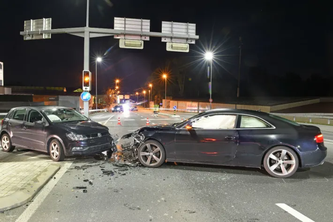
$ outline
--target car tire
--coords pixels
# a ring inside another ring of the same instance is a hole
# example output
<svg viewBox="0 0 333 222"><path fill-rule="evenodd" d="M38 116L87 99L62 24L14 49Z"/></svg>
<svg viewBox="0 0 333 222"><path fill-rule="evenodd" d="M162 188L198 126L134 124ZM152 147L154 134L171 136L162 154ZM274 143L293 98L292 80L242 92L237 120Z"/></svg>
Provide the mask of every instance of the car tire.
<svg viewBox="0 0 333 222"><path fill-rule="evenodd" d="M294 150L290 148L282 146L278 146L271 149L267 152L264 158L263 163L265 169L268 174L274 177L279 178L286 178L291 176L298 170L299 164L299 160L297 155Z"/></svg>
<svg viewBox="0 0 333 222"><path fill-rule="evenodd" d="M1 137L1 142L2 150L6 152L11 152L13 151L15 147L13 146L12 145L11 139L9 135L6 133L4 133Z"/></svg>
<svg viewBox="0 0 333 222"><path fill-rule="evenodd" d="M60 142L56 139L52 139L49 144L49 152L50 156L53 161L58 162L64 160L64 153L63 148Z"/></svg>
<svg viewBox="0 0 333 222"><path fill-rule="evenodd" d="M156 141L152 140L148 140L138 148L138 158L139 160L142 165L147 167L156 168L160 166L165 162L166 156L165 151L162 145Z"/></svg>

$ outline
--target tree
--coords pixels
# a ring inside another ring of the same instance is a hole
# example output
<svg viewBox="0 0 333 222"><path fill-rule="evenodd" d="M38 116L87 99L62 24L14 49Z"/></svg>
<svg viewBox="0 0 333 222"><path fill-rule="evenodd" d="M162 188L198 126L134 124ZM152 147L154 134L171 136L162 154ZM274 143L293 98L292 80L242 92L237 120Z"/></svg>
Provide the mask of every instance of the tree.
<svg viewBox="0 0 333 222"><path fill-rule="evenodd" d="M115 90L110 88L108 88L105 95L105 100L106 104L110 106L111 105L115 103L117 103L117 95Z"/></svg>

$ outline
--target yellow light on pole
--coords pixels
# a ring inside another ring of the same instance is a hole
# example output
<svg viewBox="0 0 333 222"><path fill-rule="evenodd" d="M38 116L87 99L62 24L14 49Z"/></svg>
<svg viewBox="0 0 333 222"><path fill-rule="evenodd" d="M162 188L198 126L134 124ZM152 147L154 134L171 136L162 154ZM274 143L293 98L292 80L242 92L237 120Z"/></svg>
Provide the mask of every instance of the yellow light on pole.
<svg viewBox="0 0 333 222"><path fill-rule="evenodd" d="M163 74L163 78L165 79L165 99L166 101L167 93L167 75L165 74Z"/></svg>
<svg viewBox="0 0 333 222"><path fill-rule="evenodd" d="M150 82L149 86L151 89L149 92L150 96L149 94L149 99L151 102L152 98L152 94L153 96L152 91L153 86Z"/></svg>
<svg viewBox="0 0 333 222"><path fill-rule="evenodd" d="M120 88L118 87L120 86L116 86L116 89Z"/></svg>
<svg viewBox="0 0 333 222"><path fill-rule="evenodd" d="M136 103L138 103L138 97L139 93L137 92L136 91L137 99Z"/></svg>
<svg viewBox="0 0 333 222"><path fill-rule="evenodd" d="M119 83L119 79L116 79L115 82L118 83Z"/></svg>

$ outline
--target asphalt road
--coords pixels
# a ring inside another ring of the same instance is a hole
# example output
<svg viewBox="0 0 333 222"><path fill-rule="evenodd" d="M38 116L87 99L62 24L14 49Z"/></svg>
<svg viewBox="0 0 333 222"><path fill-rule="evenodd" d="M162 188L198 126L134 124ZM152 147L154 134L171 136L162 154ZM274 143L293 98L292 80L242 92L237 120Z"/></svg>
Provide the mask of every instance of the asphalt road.
<svg viewBox="0 0 333 222"><path fill-rule="evenodd" d="M331 131L327 129L323 131L326 145L329 149L326 161L323 165L307 171L297 172L292 178L284 179L277 179L270 177L262 171L254 169L203 166L168 163L157 169L152 169L141 167L118 167L109 162L92 158L67 159L64 163L68 170L52 179L32 202L22 207L9 211L0 214L0 221L28 221L32 222L57 221L224 221L240 222L293 221L309 221L331 222L333 217L332 204L333 188L333 126ZM162 116L154 117L150 111L131 112L128 117L123 114L101 113L96 114L91 118L109 127L111 132L120 136L146 124L148 117L151 124L158 124L178 122L192 114L180 114L181 117ZM44 158L44 154L21 151L20 158ZM82 189L75 189L79 186L87 187L85 194ZM102 169L109 170L108 174L103 174ZM18 155L16 154L4 154L0 151L1 155ZM297 220L294 216L297 216L303 220ZM121 125L117 124L120 116Z"/></svg>

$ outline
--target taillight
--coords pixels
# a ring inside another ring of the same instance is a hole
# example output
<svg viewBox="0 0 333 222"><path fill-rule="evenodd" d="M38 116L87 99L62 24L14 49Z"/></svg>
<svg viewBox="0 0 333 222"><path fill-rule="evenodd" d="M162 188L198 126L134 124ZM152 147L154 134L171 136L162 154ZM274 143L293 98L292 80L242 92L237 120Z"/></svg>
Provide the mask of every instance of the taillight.
<svg viewBox="0 0 333 222"><path fill-rule="evenodd" d="M316 143L323 143L324 141L324 139L323 134L318 134L320 135L315 136Z"/></svg>

